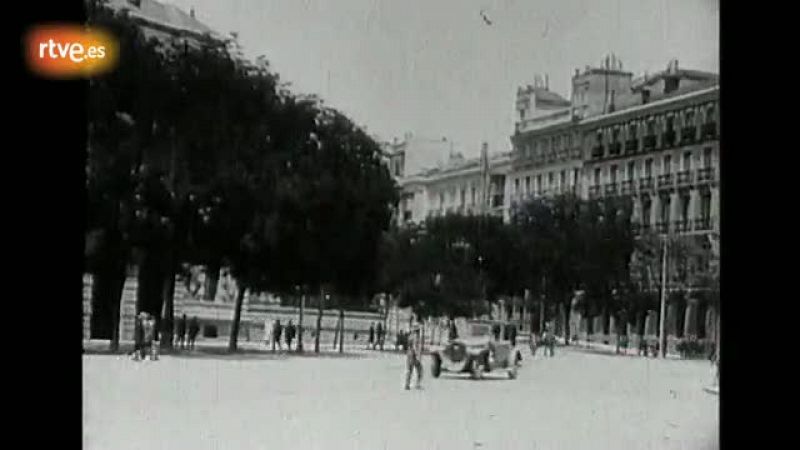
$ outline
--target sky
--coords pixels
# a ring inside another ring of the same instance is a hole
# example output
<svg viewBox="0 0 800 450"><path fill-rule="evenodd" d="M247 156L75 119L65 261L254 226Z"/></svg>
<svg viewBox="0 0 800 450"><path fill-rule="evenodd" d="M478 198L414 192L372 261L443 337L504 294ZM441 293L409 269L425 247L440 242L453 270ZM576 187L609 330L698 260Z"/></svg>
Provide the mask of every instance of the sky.
<svg viewBox="0 0 800 450"><path fill-rule="evenodd" d="M197 18L224 35L236 31L247 57L265 56L282 80L290 82L294 92L319 95L326 104L341 110L369 132L386 141L408 132L431 138L448 137L467 156L476 156L485 140L492 153L511 150L509 138L514 130L516 87L533 83L534 75L548 75L550 89L568 98L574 69L598 65L607 54L614 53L635 76L665 69L670 59L677 58L682 68L719 72L719 4L717 0L161 0L187 10L194 7ZM483 11L491 26L480 16Z"/></svg>

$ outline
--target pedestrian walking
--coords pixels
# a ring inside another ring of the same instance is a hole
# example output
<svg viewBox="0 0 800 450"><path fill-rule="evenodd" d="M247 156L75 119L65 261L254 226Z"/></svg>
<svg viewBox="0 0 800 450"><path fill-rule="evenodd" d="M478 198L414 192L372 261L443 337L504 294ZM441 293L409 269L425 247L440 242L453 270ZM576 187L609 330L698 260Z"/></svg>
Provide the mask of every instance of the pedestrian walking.
<svg viewBox="0 0 800 450"><path fill-rule="evenodd" d="M272 335L272 344L271 348L274 353L277 345L279 351L282 349L280 340L282 333L282 327L279 319L273 324Z"/></svg>
<svg viewBox="0 0 800 450"><path fill-rule="evenodd" d="M376 327L376 331L377 345L379 347L381 351L383 351L384 345L384 336L385 332L381 323L379 322L378 322Z"/></svg>
<svg viewBox="0 0 800 450"><path fill-rule="evenodd" d="M451 320L450 323L448 336L449 340L454 340L458 338L458 331L454 320Z"/></svg>
<svg viewBox="0 0 800 450"><path fill-rule="evenodd" d="M181 349L185 349L185 344L187 329L187 317L184 313L178 322L177 326L176 343L176 347L179 345Z"/></svg>
<svg viewBox="0 0 800 450"><path fill-rule="evenodd" d="M373 349L374 349L375 335L375 328L374 323L371 323L369 328L368 341L368 348Z"/></svg>
<svg viewBox="0 0 800 450"><path fill-rule="evenodd" d="M499 340L500 338L501 332L501 328L499 324L494 324L492 327L492 333L494 337L494 340Z"/></svg>
<svg viewBox="0 0 800 450"><path fill-rule="evenodd" d="M406 368L405 387L406 391L410 389L411 376L413 371L416 371L417 382L416 383L416 388L421 390L422 373L423 369L421 361L422 355L422 340L420 334L420 329L418 325L416 325L408 337L406 355L407 355Z"/></svg>
<svg viewBox="0 0 800 450"><path fill-rule="evenodd" d="M291 352L292 346L292 342L295 336L295 327L291 319L287 325L285 335L285 339L287 346L287 350Z"/></svg>
<svg viewBox="0 0 800 450"><path fill-rule="evenodd" d="M550 327L548 325L548 327L546 331L546 347L549 353L549 357L554 357L555 337L555 336Z"/></svg>
<svg viewBox="0 0 800 450"><path fill-rule="evenodd" d="M149 320L150 322L153 336L152 337L150 350L150 357L152 361L157 361L159 358L160 341L161 335L160 328L158 322L154 316L151 316Z"/></svg>
<svg viewBox="0 0 800 450"><path fill-rule="evenodd" d="M132 354L134 360L138 361L143 358L144 338L144 322L145 312L140 312L138 316L136 316L134 324L134 350Z"/></svg>
<svg viewBox="0 0 800 450"><path fill-rule="evenodd" d="M195 341L200 329L200 328L197 316L193 316L189 324L188 331L188 346L190 350L194 350L195 346Z"/></svg>
<svg viewBox="0 0 800 450"><path fill-rule="evenodd" d="M154 321L152 321L148 313L145 313L143 319L142 323L143 325L144 343L142 351L143 351L143 359L145 359L149 356L152 361L152 347L154 339Z"/></svg>

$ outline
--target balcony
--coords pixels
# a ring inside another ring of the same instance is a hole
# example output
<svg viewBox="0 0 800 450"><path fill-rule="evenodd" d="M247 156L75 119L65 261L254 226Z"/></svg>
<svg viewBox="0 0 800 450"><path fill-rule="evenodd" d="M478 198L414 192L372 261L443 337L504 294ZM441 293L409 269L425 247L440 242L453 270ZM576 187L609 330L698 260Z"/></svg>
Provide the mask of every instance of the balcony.
<svg viewBox="0 0 800 450"><path fill-rule="evenodd" d="M573 159L582 159L583 155L583 151L579 148L575 148L570 151L570 158Z"/></svg>
<svg viewBox="0 0 800 450"><path fill-rule="evenodd" d="M639 189L643 191L648 190L652 190L654 186L654 181L652 177L648 176L643 178L639 180Z"/></svg>
<svg viewBox="0 0 800 450"><path fill-rule="evenodd" d="M690 144L696 141L697 127L693 126L690 126L681 128L681 144Z"/></svg>
<svg viewBox="0 0 800 450"><path fill-rule="evenodd" d="M621 152L622 146L621 142L612 142L609 146L609 155L614 156L618 156Z"/></svg>
<svg viewBox="0 0 800 450"><path fill-rule="evenodd" d="M617 194L617 183L606 183L604 191L605 195L612 196Z"/></svg>
<svg viewBox="0 0 800 450"><path fill-rule="evenodd" d="M691 171L687 170L683 171L682 171L677 174L677 179L678 185L682 186L690 184L692 181L692 175Z"/></svg>
<svg viewBox="0 0 800 450"><path fill-rule="evenodd" d="M634 188L634 183L632 179L628 179L630 180L626 180L622 181L621 186L621 194L625 195L630 194L633 192Z"/></svg>
<svg viewBox="0 0 800 450"><path fill-rule="evenodd" d="M651 151L655 149L656 147L657 140L655 135L650 135L644 137L643 147L645 151Z"/></svg>
<svg viewBox="0 0 800 450"><path fill-rule="evenodd" d="M598 197L600 194L600 186L598 185L593 185L595 186L590 186L588 189L588 193L589 197Z"/></svg>
<svg viewBox="0 0 800 450"><path fill-rule="evenodd" d="M625 146L625 153L628 154L635 154L638 149L638 140L634 138L635 139L630 139L626 141Z"/></svg>
<svg viewBox="0 0 800 450"><path fill-rule="evenodd" d="M690 223L691 222L687 219L683 220L678 220L674 221L673 226L674 230L679 233L691 231Z"/></svg>
<svg viewBox="0 0 800 450"><path fill-rule="evenodd" d="M715 140L717 137L717 131L716 122L708 122L703 125L701 131L701 140Z"/></svg>
<svg viewBox="0 0 800 450"><path fill-rule="evenodd" d="M557 159L557 154L555 151L553 152L548 153L546 159L548 163L551 163L556 161Z"/></svg>
<svg viewBox="0 0 800 450"><path fill-rule="evenodd" d="M676 136L675 130L667 130L662 136L662 146L665 148L671 148L675 146Z"/></svg>
<svg viewBox="0 0 800 450"><path fill-rule="evenodd" d="M705 167L707 168L702 168L697 171L697 183L708 183L714 181L714 170L710 167Z"/></svg>
<svg viewBox="0 0 800 450"><path fill-rule="evenodd" d="M661 222L656 222L656 232L659 233L667 233L669 228L668 225L669 225L668 221L659 221Z"/></svg>
<svg viewBox="0 0 800 450"><path fill-rule="evenodd" d="M594 159L599 159L603 158L604 152L604 148L602 145L598 145L594 147L593 147L591 151L591 158Z"/></svg>
<svg viewBox="0 0 800 450"><path fill-rule="evenodd" d="M711 222L710 217L701 217L703 218L695 219L694 224L695 230L700 231L706 231L711 230Z"/></svg>
<svg viewBox="0 0 800 450"><path fill-rule="evenodd" d="M673 175L668 173L669 174L663 174L658 176L658 184L659 188L671 188L675 185L673 185L674 181Z"/></svg>
<svg viewBox="0 0 800 450"><path fill-rule="evenodd" d="M563 149L558 151L558 159L561 160L565 160L569 159L569 155L570 153L568 149Z"/></svg>

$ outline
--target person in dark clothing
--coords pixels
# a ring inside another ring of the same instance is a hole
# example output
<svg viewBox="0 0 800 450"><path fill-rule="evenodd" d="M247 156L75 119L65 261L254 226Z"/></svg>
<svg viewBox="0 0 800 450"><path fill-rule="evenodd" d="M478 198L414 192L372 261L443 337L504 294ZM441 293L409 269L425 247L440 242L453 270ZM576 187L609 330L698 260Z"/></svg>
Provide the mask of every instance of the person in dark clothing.
<svg viewBox="0 0 800 450"><path fill-rule="evenodd" d="M494 337L495 340L499 340L501 332L501 328L499 324L495 324L492 328L492 333Z"/></svg>
<svg viewBox="0 0 800 450"><path fill-rule="evenodd" d="M449 340L453 340L458 338L458 333L455 321L451 320L450 322L449 331Z"/></svg>
<svg viewBox="0 0 800 450"><path fill-rule="evenodd" d="M512 347L516 346L517 330L516 326L511 325L509 331L509 339L511 342Z"/></svg>
<svg viewBox="0 0 800 450"><path fill-rule="evenodd" d="M287 345L288 350L291 351L292 346L292 342L295 336L295 327L292 322L292 320L290 320L286 328L285 336L285 340Z"/></svg>
<svg viewBox="0 0 800 450"><path fill-rule="evenodd" d="M374 349L375 337L375 328L374 323L371 323L369 327L368 336L368 343L367 348L372 349Z"/></svg>
<svg viewBox="0 0 800 450"><path fill-rule="evenodd" d="M280 341L283 329L280 320L276 320L273 327L272 333L273 333L272 346L272 350L274 353L276 345L277 345L279 351L282 349Z"/></svg>
<svg viewBox="0 0 800 450"><path fill-rule="evenodd" d="M185 342L187 330L187 317L184 313L178 322L176 334L176 344L175 342L176 348L179 344L181 349L185 349Z"/></svg>
<svg viewBox="0 0 800 450"><path fill-rule="evenodd" d="M381 351L383 351L384 339L384 330L382 324L378 321L376 328L376 346L378 346L379 347Z"/></svg>
<svg viewBox="0 0 800 450"><path fill-rule="evenodd" d="M135 318L134 325L134 350L132 354L134 360L138 361L143 358L144 340L143 315L145 313L141 313Z"/></svg>
<svg viewBox="0 0 800 450"><path fill-rule="evenodd" d="M199 323L197 318L195 315L191 320L189 324L188 335L188 346L190 350L194 350L195 345L195 341L200 329Z"/></svg>

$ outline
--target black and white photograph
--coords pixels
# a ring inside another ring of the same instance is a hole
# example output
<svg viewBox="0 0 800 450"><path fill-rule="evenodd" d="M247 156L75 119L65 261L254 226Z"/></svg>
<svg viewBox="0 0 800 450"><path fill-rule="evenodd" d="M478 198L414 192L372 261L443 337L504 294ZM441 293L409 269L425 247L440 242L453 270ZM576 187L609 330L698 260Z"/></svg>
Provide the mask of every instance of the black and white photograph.
<svg viewBox="0 0 800 450"><path fill-rule="evenodd" d="M720 1L714 0L82 0L87 29L113 40L113 64L86 75L85 216L83 268L82 447L106 450L149 449L428 449L433 450L558 449L718 449L720 429ZM41 47L56 57L60 43Z"/></svg>

